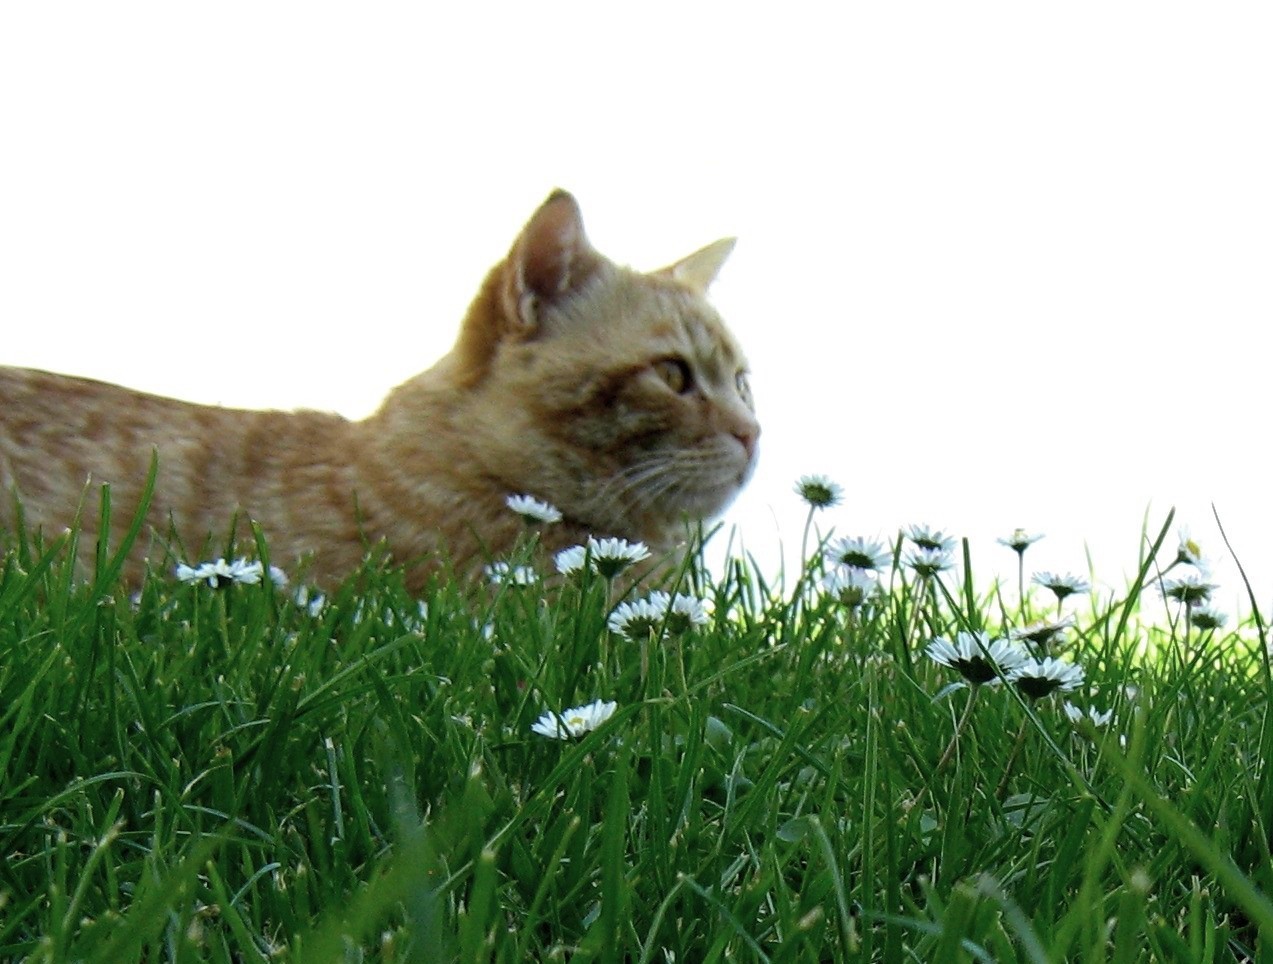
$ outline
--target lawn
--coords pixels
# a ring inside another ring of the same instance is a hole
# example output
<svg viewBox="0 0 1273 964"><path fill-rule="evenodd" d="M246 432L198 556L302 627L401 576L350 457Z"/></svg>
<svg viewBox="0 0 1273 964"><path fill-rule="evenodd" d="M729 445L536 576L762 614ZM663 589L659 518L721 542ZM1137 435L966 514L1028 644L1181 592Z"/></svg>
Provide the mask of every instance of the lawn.
<svg viewBox="0 0 1273 964"><path fill-rule="evenodd" d="M362 570L325 594L266 565L197 569L218 556L260 558L267 545L219 547L199 559L165 560L137 587L118 582L118 546L100 547L93 577L73 579L68 535L50 544L21 532L4 537L0 582L0 959L33 961L1101 961L1265 961L1273 939L1270 666L1259 614L1231 621L1207 607L1207 577L1168 519L1147 537L1141 574L1121 595L1100 594L1069 574L1031 577L1028 536L1019 534L1021 567L999 577L942 534L909 530L884 543L820 537L812 504L801 570L773 576L736 557L714 576L692 555L658 594L601 570L617 548L598 544L563 559L540 556L530 524L524 552L479 586L441 579L418 599L373 552Z"/></svg>

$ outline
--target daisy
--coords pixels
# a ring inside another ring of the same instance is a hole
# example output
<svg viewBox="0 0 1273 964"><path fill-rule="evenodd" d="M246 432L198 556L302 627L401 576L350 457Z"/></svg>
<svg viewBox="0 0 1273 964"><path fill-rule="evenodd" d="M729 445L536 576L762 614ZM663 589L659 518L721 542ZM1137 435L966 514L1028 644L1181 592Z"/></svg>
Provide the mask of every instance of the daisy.
<svg viewBox="0 0 1273 964"><path fill-rule="evenodd" d="M1178 577L1162 578L1161 583L1161 592L1165 598L1173 598L1187 605L1192 606L1208 602L1215 585L1209 582L1205 574L1201 572L1193 571Z"/></svg>
<svg viewBox="0 0 1273 964"><path fill-rule="evenodd" d="M1075 689L1083 683L1085 676L1083 669L1078 665L1052 657L1047 657L1042 660L1031 658L1022 663L1006 674L1010 682L1016 685L1021 692L1031 699L1038 699L1049 695L1054 692L1068 692Z"/></svg>
<svg viewBox="0 0 1273 964"><path fill-rule="evenodd" d="M649 557L651 552L643 542L632 543L620 538L597 539L590 537L587 546L593 569L607 579L613 579L628 567Z"/></svg>
<svg viewBox="0 0 1273 964"><path fill-rule="evenodd" d="M281 589L285 588L288 584L289 580L285 572L279 567L271 564L268 569L268 576L271 582L276 588Z"/></svg>
<svg viewBox="0 0 1273 964"><path fill-rule="evenodd" d="M955 548L955 539L940 531L924 525L912 525L907 528L906 535L920 548L949 554Z"/></svg>
<svg viewBox="0 0 1273 964"><path fill-rule="evenodd" d="M555 507L543 501L526 494L507 496L506 503L508 508L523 518L528 525L541 524L550 524L558 522L562 519L562 513Z"/></svg>
<svg viewBox="0 0 1273 964"><path fill-rule="evenodd" d="M186 582L191 582L206 578L209 573L205 571L214 564L208 563L204 563L197 567L192 567L184 563L180 563L175 568L174 574L179 581ZM225 560L220 560L223 565Z"/></svg>
<svg viewBox="0 0 1273 964"><path fill-rule="evenodd" d="M707 624L710 620L710 614L704 601L693 596L677 593L670 601L666 609L665 618L668 631L676 635L683 634L693 627Z"/></svg>
<svg viewBox="0 0 1273 964"><path fill-rule="evenodd" d="M1004 638L991 641L985 632L970 633L960 631L953 644L943 637L935 637L926 650L926 655L935 662L956 670L970 683L976 685L998 682L999 672L1008 677L1016 669L1029 660L1028 654L1018 645Z"/></svg>
<svg viewBox="0 0 1273 964"><path fill-rule="evenodd" d="M607 623L610 630L629 639L644 639L655 633L662 624L668 609L670 598L667 593L655 590L648 598L620 603L611 614Z"/></svg>
<svg viewBox="0 0 1273 964"><path fill-rule="evenodd" d="M293 601L298 608L305 609L311 617L317 618L322 613L327 601L324 594L317 592L311 593L309 587L301 584L293 594Z"/></svg>
<svg viewBox="0 0 1273 964"><path fill-rule="evenodd" d="M1060 620L1052 622L1035 622L1020 628L1015 628L1010 631L1011 638L1030 642L1040 646L1045 646L1060 642L1060 638L1066 629L1072 628L1074 622L1071 616Z"/></svg>
<svg viewBox="0 0 1273 964"><path fill-rule="evenodd" d="M513 565L504 561L498 561L485 566L484 571L491 583L498 585L505 584L515 586L522 586L533 585L537 580L537 574L532 567L524 565Z"/></svg>
<svg viewBox="0 0 1273 964"><path fill-rule="evenodd" d="M1070 574L1059 575L1051 572L1043 571L1034 574L1032 581L1052 591L1060 602L1070 595L1090 590L1090 584L1080 577Z"/></svg>
<svg viewBox="0 0 1273 964"><path fill-rule="evenodd" d="M1190 535L1188 529L1182 529L1179 534L1179 543L1176 562L1186 564L1205 569L1200 546Z"/></svg>
<svg viewBox="0 0 1273 964"><path fill-rule="evenodd" d="M843 537L828 545L824 552L824 557L835 564L863 570L883 570L892 564L893 554L877 541L871 541L861 537Z"/></svg>
<svg viewBox="0 0 1273 964"><path fill-rule="evenodd" d="M617 702L596 700L592 703L568 709L559 714L546 710L531 727L532 731L543 736L561 740L580 736L597 728L612 716L617 708Z"/></svg>
<svg viewBox="0 0 1273 964"><path fill-rule="evenodd" d="M1001 537L997 539L1000 544L1010 548L1021 556L1029 546L1043 538L1043 534L1029 534L1026 529L1016 528L1010 537Z"/></svg>
<svg viewBox="0 0 1273 964"><path fill-rule="evenodd" d="M843 605L855 610L881 589L873 574L862 568L850 567L843 567L836 569L824 576L822 583L824 591L835 598Z"/></svg>
<svg viewBox="0 0 1273 964"><path fill-rule="evenodd" d="M236 583L257 585L265 574L264 567L260 561L249 562L241 557L230 564L231 579Z"/></svg>
<svg viewBox="0 0 1273 964"><path fill-rule="evenodd" d="M911 550L906 559L906 564L915 570L920 577L930 577L941 571L949 569L953 566L953 560L949 549L944 550L920 546Z"/></svg>
<svg viewBox="0 0 1273 964"><path fill-rule="evenodd" d="M1082 724L1085 718L1095 727L1100 728L1107 726L1113 717L1113 710L1101 711L1089 706L1086 713L1067 700L1062 705L1063 711L1072 724L1078 726Z"/></svg>
<svg viewBox="0 0 1273 964"><path fill-rule="evenodd" d="M223 557L211 562L206 562L194 567L180 563L175 570L176 577L183 582L193 582L206 581L211 588L220 589L233 583L246 584L258 584L265 570L259 561L250 563L245 559L240 558L229 564Z"/></svg>
<svg viewBox="0 0 1273 964"><path fill-rule="evenodd" d="M1227 621L1227 615L1217 609L1212 605L1208 603L1191 607L1191 614L1192 625L1200 629L1218 629L1223 627Z"/></svg>
<svg viewBox="0 0 1273 964"><path fill-rule="evenodd" d="M566 575L582 570L587 560L587 550L584 546L578 545L560 551L554 555L554 564L559 573Z"/></svg>
<svg viewBox="0 0 1273 964"><path fill-rule="evenodd" d="M843 497L843 489L840 485L824 475L805 475L798 479L794 491L813 509L829 508L840 503Z"/></svg>

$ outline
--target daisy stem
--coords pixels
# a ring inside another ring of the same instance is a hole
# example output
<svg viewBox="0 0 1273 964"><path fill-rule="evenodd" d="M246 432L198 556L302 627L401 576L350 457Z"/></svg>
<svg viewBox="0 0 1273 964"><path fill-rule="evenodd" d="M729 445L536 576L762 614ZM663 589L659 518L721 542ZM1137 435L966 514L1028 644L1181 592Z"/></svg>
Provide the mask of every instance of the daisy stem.
<svg viewBox="0 0 1273 964"><path fill-rule="evenodd" d="M1023 717L1011 751L1005 763L1003 775L995 791L996 798L1002 799L1008 783L1016 757L1023 746L1029 721L1028 715Z"/></svg>
<svg viewBox="0 0 1273 964"><path fill-rule="evenodd" d="M917 582L913 596L914 602L903 641L907 648L919 648L916 636L920 629L926 603L932 607L932 625L938 625L939 608L934 575L917 574Z"/></svg>
<svg viewBox="0 0 1273 964"><path fill-rule="evenodd" d="M934 574L926 578L927 592L927 596L930 607L931 617L931 625L934 626L938 625L941 610L937 584L938 575Z"/></svg>
<svg viewBox="0 0 1273 964"><path fill-rule="evenodd" d="M610 663L611 644L613 632L607 631L600 634L598 643L597 666L602 683L607 684L611 676Z"/></svg>
<svg viewBox="0 0 1273 964"><path fill-rule="evenodd" d="M686 697L687 704L689 700L689 688L685 670L684 656L681 636L677 633L672 644L675 652L676 662L682 693Z"/></svg>
<svg viewBox="0 0 1273 964"><path fill-rule="evenodd" d="M808 537L812 528L812 524L816 508L811 506L807 515L802 535L800 557L801 576L807 572L809 560L807 554Z"/></svg>
<svg viewBox="0 0 1273 964"><path fill-rule="evenodd" d="M793 617L798 617L807 607L806 595L812 583L810 560L807 554L808 541L811 530L816 507L811 506L807 515L801 539L799 574L793 592Z"/></svg>
<svg viewBox="0 0 1273 964"><path fill-rule="evenodd" d="M918 630L921 607L912 597L912 605L902 642L904 649L908 650L912 648L912 639Z"/></svg>
<svg viewBox="0 0 1273 964"><path fill-rule="evenodd" d="M1024 552L1018 552L1018 591L1020 618L1022 619L1023 625L1029 622L1026 611L1026 600L1024 590Z"/></svg>
<svg viewBox="0 0 1273 964"><path fill-rule="evenodd" d="M963 711L957 723L950 741L935 767L933 775L940 772L953 756L962 733L970 718L972 710L978 694L979 687L973 684L969 689L969 694Z"/></svg>
<svg viewBox="0 0 1273 964"><path fill-rule="evenodd" d="M216 594L217 611L219 619L219 625L222 644L227 655L231 654L229 625L228 620L228 605L227 594L223 591Z"/></svg>

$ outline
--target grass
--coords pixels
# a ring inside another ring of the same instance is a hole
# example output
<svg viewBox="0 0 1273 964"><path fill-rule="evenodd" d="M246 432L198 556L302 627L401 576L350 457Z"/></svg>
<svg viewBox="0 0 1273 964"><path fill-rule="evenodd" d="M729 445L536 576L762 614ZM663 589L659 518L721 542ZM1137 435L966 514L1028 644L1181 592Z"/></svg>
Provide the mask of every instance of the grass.
<svg viewBox="0 0 1273 964"><path fill-rule="evenodd" d="M527 550L542 579L527 586L433 586L420 606L391 570L372 562L321 601L296 602L293 586L179 583L166 568L132 588L117 583L119 547L100 549L95 579L72 579L66 539L49 545L16 532L0 566L0 959L34 961L1051 961L1233 961L1270 959L1273 791L1269 664L1258 619L1229 630L1202 630L1161 598L1152 553L1125 596L1072 595L1060 605L1074 619L1062 654L1086 672L1073 704L1113 711L1108 725L1071 724L1058 693L1034 701L1010 684L971 687L923 654L932 637L983 629L993 636L1057 614L1057 601L1039 588L1023 602L976 588L971 558L926 580L909 568L901 539L879 596L853 609L822 590L816 537L804 572L774 586L739 559L715 580L690 564L678 588L711 602L711 621L678 637L665 626L643 646L606 629L613 606L634 594L591 573L562 578ZM558 741L531 732L541 713L611 699L616 712L592 732Z"/></svg>

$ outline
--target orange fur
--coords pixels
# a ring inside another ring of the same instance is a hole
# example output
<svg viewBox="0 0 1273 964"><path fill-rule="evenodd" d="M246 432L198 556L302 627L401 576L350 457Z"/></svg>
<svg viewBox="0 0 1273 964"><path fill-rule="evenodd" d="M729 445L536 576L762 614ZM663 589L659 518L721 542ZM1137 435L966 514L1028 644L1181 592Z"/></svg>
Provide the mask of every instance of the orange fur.
<svg viewBox="0 0 1273 964"><path fill-rule="evenodd" d="M0 530L14 525L12 492L18 494L28 526L52 536L71 523L82 499L85 554L92 555L96 506L85 485L111 483L115 540L136 510L153 449L159 453L159 475L147 522L157 542L140 545L128 573L136 579L147 553L164 556L173 531L190 554L221 544L233 518L260 523L275 562L286 565L309 555L314 578L330 583L354 570L371 544L382 542L416 587L443 555L466 572L511 550L524 525L505 505L507 495L527 492L560 508L565 518L542 532L548 550L576 544L593 535L642 540L658 551L674 548L690 522L719 514L745 482L754 465L759 427L752 410L742 353L704 296L732 243L720 241L661 271L645 275L612 263L589 246L575 199L557 191L534 214L506 257L488 275L466 316L454 348L431 368L392 390L378 411L361 422L317 412L246 411L190 404L81 378L0 367Z"/></svg>

